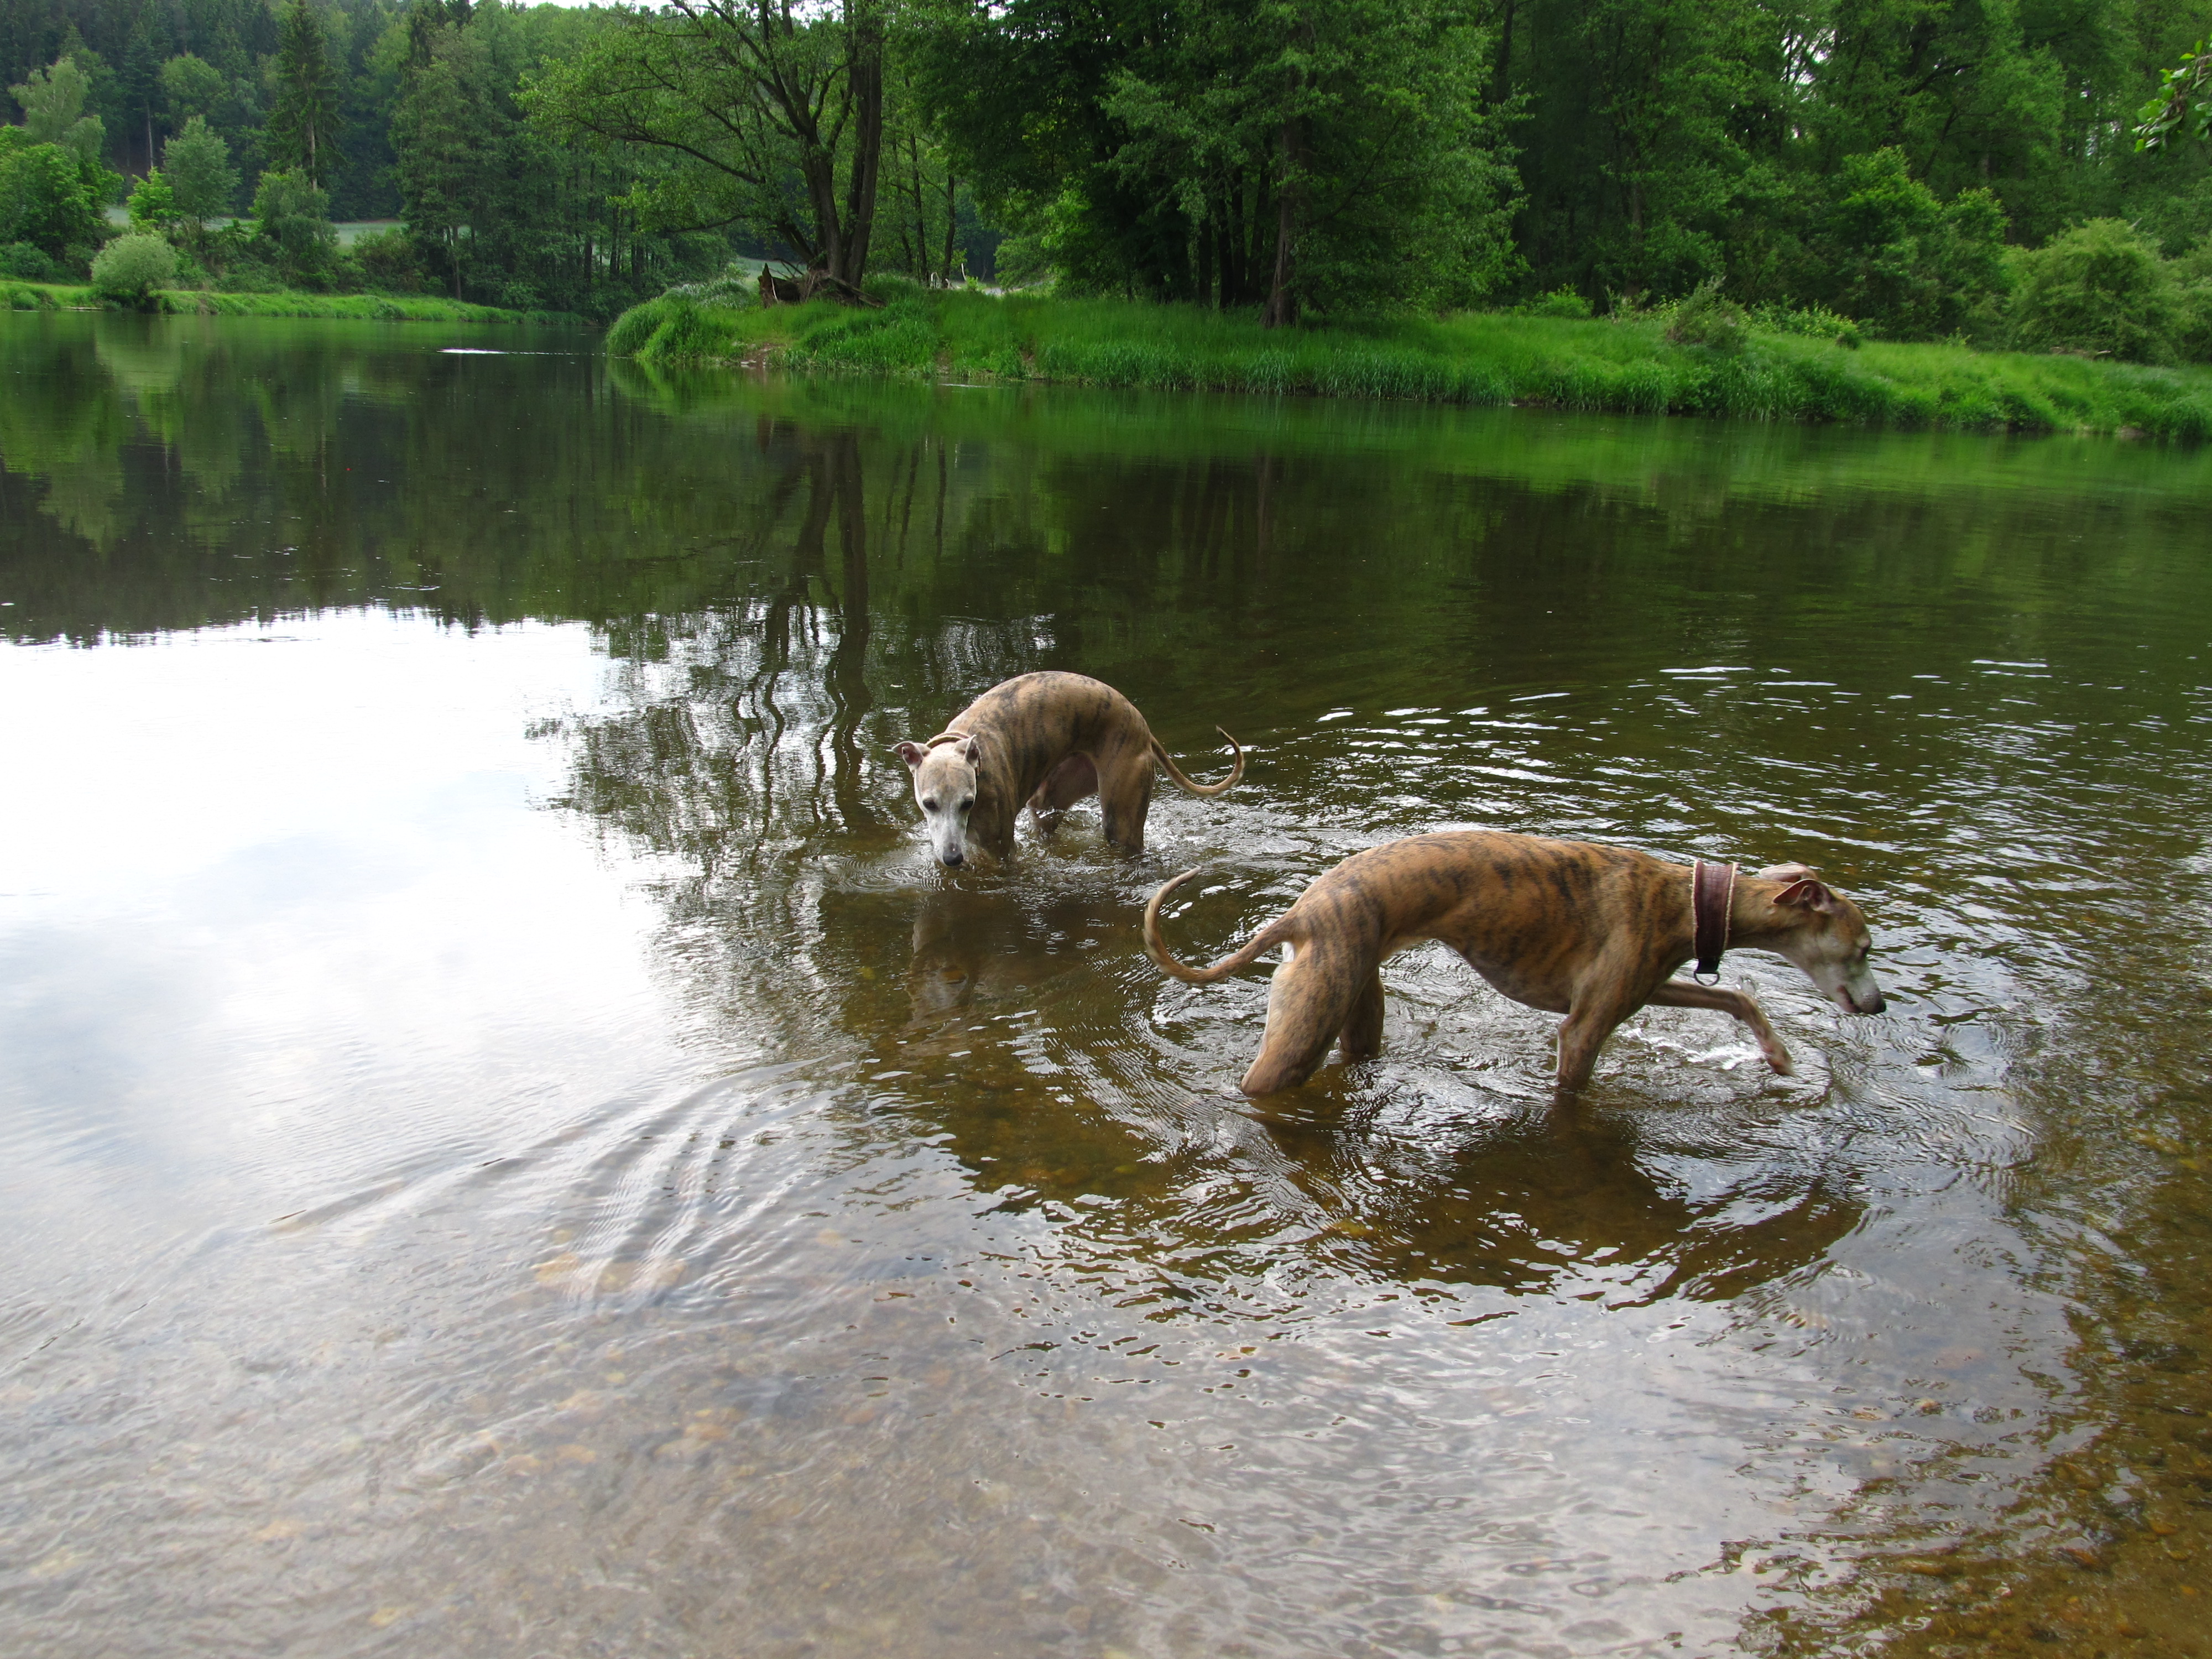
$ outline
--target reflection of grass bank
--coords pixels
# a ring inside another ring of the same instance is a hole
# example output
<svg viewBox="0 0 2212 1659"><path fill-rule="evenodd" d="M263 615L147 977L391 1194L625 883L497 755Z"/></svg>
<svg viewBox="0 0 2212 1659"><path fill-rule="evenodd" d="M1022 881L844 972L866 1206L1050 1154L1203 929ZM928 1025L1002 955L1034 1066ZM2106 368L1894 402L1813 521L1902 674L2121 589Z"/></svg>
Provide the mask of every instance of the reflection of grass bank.
<svg viewBox="0 0 2212 1659"><path fill-rule="evenodd" d="M978 380L1038 380L1115 387L1409 398L1473 404L1524 404L1575 410L1684 413L1916 428L2138 433L2172 438L2212 438L2212 369L2147 368L2075 357L1979 352L1965 347L1873 343L1852 351L1830 341L1753 330L1737 350L1669 343L1656 321L1589 321L1489 313L1269 332L1247 316L1130 301L1007 298L957 292L904 295L881 310L856 310L824 303L761 310L667 295L627 312L609 333L610 349L652 362L763 361L802 372L848 372Z"/></svg>
<svg viewBox="0 0 2212 1659"><path fill-rule="evenodd" d="M155 309L167 313L275 318L318 318L395 321L574 324L578 319L562 313L506 309L430 296L364 294L317 294L292 291L239 293L199 290L160 290L154 295ZM19 311L114 308L89 286L9 281L0 282L0 308Z"/></svg>

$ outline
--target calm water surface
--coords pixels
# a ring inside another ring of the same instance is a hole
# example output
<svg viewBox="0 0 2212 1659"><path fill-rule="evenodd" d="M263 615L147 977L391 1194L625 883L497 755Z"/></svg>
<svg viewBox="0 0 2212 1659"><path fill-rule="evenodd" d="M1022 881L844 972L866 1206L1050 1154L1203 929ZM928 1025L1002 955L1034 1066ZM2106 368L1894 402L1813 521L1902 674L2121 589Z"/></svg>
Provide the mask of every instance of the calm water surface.
<svg viewBox="0 0 2212 1659"><path fill-rule="evenodd" d="M2212 946L2209 457L2199 451L1326 404L652 378L562 335L76 317L0 320L0 1650L21 1654L1009 1655L2203 1653L2212 1514L2212 1384L2205 1376ZM1778 960L1731 957L1802 1062L1782 1081L1717 1015L1652 1012L1620 1031L1578 1113L1548 1109L1550 1018L1504 1003L1437 951L1396 959L1383 1058L1323 1075L1276 1117L1225 1095L1258 1042L1264 975L1204 990L1163 982L1136 945L1143 896L1188 864L1207 877L1171 927L1187 956L1225 949L1342 855L1407 832L1480 824L1823 870L1874 918L1890 1012L1847 1023ZM1117 684L1190 770L1214 770L1217 723L1251 748L1247 783L1218 802L1163 794L1142 858L1109 854L1089 811L1000 871L945 873L926 858L892 742L932 732L980 689L1041 666Z"/></svg>

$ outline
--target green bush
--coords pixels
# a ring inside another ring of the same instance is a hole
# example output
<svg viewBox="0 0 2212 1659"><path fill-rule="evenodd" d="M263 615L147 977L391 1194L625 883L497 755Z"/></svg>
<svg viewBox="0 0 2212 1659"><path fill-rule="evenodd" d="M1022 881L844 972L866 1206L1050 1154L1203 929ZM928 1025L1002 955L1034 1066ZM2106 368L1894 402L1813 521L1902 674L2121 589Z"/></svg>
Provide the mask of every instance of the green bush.
<svg viewBox="0 0 2212 1659"><path fill-rule="evenodd" d="M1902 151L1887 149L1844 158L1830 202L1809 241L1810 260L1799 291L1815 295L1886 338L1916 340L1943 339L1967 327L2006 287L2003 210L1989 191L1966 191L1947 204L1910 173Z"/></svg>
<svg viewBox="0 0 2212 1659"><path fill-rule="evenodd" d="M161 169L153 167L133 186L127 202L128 221L134 230L155 234L177 216L173 192Z"/></svg>
<svg viewBox="0 0 2212 1659"><path fill-rule="evenodd" d="M1587 319L1594 314L1589 301L1571 287L1563 286L1514 307L1521 314L1546 317Z"/></svg>
<svg viewBox="0 0 2212 1659"><path fill-rule="evenodd" d="M2123 221L2101 218L2055 236L2040 249L2014 254L2014 288L2009 317L2013 343L2025 349L2074 351L2139 362L2167 362L2174 354L2173 333L2183 320L2173 278L2154 243Z"/></svg>
<svg viewBox="0 0 2212 1659"><path fill-rule="evenodd" d="M741 314L733 307L714 303L705 304L673 291L624 312L606 336L606 347L611 354L637 356L647 361L683 361L723 358L736 356L744 344L737 331Z"/></svg>
<svg viewBox="0 0 2212 1659"><path fill-rule="evenodd" d="M1863 339L1855 321L1818 304L1794 307L1771 304L1758 307L1751 315L1753 326L1772 333L1833 341L1849 349L1858 349Z"/></svg>
<svg viewBox="0 0 2212 1659"><path fill-rule="evenodd" d="M625 310L610 328L604 343L610 356L633 356L647 343L665 319L665 307L662 299L656 298Z"/></svg>
<svg viewBox="0 0 2212 1659"><path fill-rule="evenodd" d="M215 283L219 291L238 294L264 294L283 291L285 284L279 272L258 259L248 257L235 258L224 268Z"/></svg>
<svg viewBox="0 0 2212 1659"><path fill-rule="evenodd" d="M56 258L69 258L69 251L95 246L106 228L94 177L97 168L86 167L68 149L56 143L32 144L25 142L26 127L0 125L0 235L9 243L28 242Z"/></svg>
<svg viewBox="0 0 2212 1659"><path fill-rule="evenodd" d="M103 297L120 302L142 305L147 303L154 289L169 285L174 280L178 261L175 249L162 238L141 232L120 235L106 244L91 263L92 285Z"/></svg>
<svg viewBox="0 0 2212 1659"><path fill-rule="evenodd" d="M360 236L347 252L358 270L362 280L370 286L403 293L422 292L426 282L420 249L405 229L398 228Z"/></svg>
<svg viewBox="0 0 2212 1659"><path fill-rule="evenodd" d="M61 270L45 252L30 243L19 241L0 247L0 276L33 282L48 282L60 280L64 275Z"/></svg>
<svg viewBox="0 0 2212 1659"><path fill-rule="evenodd" d="M335 232L328 218L328 195L303 173L273 169L261 175L252 203L258 240L265 245L285 278L297 284L315 283L325 279L336 247Z"/></svg>
<svg viewBox="0 0 2212 1659"><path fill-rule="evenodd" d="M2168 265L2175 283L2176 319L2171 338L2178 354L2188 362L2212 362L2212 237L2207 237Z"/></svg>
<svg viewBox="0 0 2212 1659"><path fill-rule="evenodd" d="M1717 352L1730 353L1741 350L1746 341L1748 323L1743 310L1723 295L1717 278L1709 278L1686 297L1669 307L1662 337L1673 344L1701 346Z"/></svg>

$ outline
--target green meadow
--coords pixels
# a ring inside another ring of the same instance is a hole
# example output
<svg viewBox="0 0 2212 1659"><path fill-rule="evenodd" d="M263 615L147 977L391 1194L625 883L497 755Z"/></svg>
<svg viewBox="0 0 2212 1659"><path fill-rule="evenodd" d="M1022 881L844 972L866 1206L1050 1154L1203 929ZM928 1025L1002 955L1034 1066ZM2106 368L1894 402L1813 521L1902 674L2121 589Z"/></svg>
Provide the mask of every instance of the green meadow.
<svg viewBox="0 0 2212 1659"><path fill-rule="evenodd" d="M1138 301L929 291L899 283L879 310L818 302L760 309L729 289L692 298L676 291L623 313L608 335L609 350L651 364L746 363L806 373L890 375L982 383L1030 380L1120 388L1232 392L1838 422L1872 427L2121 434L2192 440L2212 436L2212 368L2145 367L2081 356L1981 351L1961 344L1846 343L1752 325L1723 345L1672 343L1659 318L1592 320L1500 313L1402 318L1268 331L1249 315Z"/></svg>
<svg viewBox="0 0 2212 1659"><path fill-rule="evenodd" d="M489 323L573 322L576 319L558 313L507 309L433 296L370 294L319 294L294 291L236 293L206 290L157 290L149 309L166 313L277 318L322 318L371 320ZM89 286L0 279L0 308L19 311L116 309Z"/></svg>

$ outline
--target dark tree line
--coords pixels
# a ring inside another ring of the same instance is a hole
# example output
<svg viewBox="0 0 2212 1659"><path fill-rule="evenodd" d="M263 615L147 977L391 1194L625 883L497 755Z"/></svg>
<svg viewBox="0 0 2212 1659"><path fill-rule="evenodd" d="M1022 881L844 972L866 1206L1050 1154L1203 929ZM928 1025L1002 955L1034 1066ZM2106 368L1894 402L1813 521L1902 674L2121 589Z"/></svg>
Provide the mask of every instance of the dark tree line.
<svg viewBox="0 0 2212 1659"><path fill-rule="evenodd" d="M2133 147L2130 118L2212 16L2204 0L1428 0L1388 7L1274 0L946 0L923 52L933 108L984 201L1024 234L1016 250L1088 287L1273 307L1279 264L1309 301L1573 292L1593 305L1681 295L1713 282L1743 302L1820 303L1910 337L1950 332L2002 277L2000 254L2092 220L2126 219L2171 257L2212 233L2212 194L2203 154L2143 156Z"/></svg>
<svg viewBox="0 0 2212 1659"><path fill-rule="evenodd" d="M1393 307L1448 307L1551 296L1560 308L1630 307L1709 289L1741 303L1824 307L1903 338L1975 331L2021 278L2013 252L2074 236L2203 265L2212 201L2204 144L2136 145L2146 99L2188 110L2166 75L2212 27L2212 0L668 0L655 7L565 9L486 0L0 0L0 84L18 86L70 62L99 134L74 141L87 195L109 173L143 179L191 126L199 179L216 139L240 178L231 211L252 211L266 174L292 178L288 210L340 219L404 218L409 232L354 255L359 279L597 312L744 254L786 258L849 289L887 268L938 283L986 270L1003 227L1002 277L1257 311L1273 324ZM0 147L0 216L62 190L59 137L33 167L28 118Z"/></svg>

